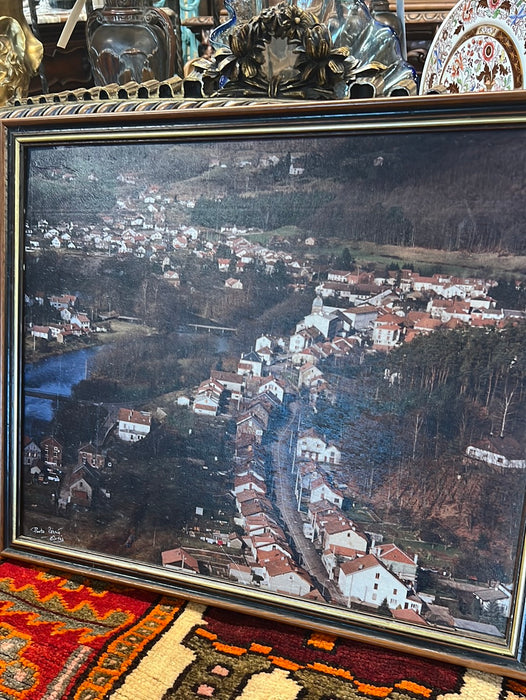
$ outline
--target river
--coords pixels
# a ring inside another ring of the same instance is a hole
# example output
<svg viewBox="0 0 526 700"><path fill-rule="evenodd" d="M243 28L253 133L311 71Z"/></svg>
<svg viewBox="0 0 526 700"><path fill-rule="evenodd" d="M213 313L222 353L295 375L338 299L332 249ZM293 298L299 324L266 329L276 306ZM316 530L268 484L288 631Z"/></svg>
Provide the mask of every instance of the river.
<svg viewBox="0 0 526 700"><path fill-rule="evenodd" d="M26 364L24 374L24 385L27 390L33 389L60 397L67 397L71 396L73 386L82 380L90 376L94 356L100 351L101 346L97 346L51 356L35 362ZM25 395L24 404L25 428L26 434L31 434L34 429L52 421L55 404L54 400Z"/></svg>

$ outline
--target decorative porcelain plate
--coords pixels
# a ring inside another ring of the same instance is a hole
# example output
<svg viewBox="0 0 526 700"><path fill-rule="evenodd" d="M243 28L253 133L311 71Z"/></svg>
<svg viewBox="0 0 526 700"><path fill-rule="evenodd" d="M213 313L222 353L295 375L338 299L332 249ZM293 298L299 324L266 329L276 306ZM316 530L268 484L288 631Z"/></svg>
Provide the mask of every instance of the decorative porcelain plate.
<svg viewBox="0 0 526 700"><path fill-rule="evenodd" d="M422 74L419 94L425 94L437 88L453 93L511 90L525 87L526 69L526 0L461 0L452 9L439 28L430 48Z"/></svg>

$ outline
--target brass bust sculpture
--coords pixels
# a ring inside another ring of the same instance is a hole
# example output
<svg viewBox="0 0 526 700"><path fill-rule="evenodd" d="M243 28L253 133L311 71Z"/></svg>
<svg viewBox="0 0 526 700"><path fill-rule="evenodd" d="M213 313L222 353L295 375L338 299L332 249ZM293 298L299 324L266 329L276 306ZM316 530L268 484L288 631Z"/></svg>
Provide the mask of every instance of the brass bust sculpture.
<svg viewBox="0 0 526 700"><path fill-rule="evenodd" d="M0 106L7 104L10 100L23 98L27 95L30 79L37 71L42 59L43 49L41 42L34 37L24 16L22 6L22 0L0 0Z"/></svg>

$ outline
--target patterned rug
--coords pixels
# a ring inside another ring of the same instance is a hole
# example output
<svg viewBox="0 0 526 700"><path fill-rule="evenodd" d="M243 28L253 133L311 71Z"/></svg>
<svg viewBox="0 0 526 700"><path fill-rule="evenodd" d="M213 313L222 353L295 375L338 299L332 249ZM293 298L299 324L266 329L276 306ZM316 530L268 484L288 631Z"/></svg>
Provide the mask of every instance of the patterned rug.
<svg viewBox="0 0 526 700"><path fill-rule="evenodd" d="M42 569L5 562L0 565L0 700L16 698L26 700L101 700L186 700L205 698L224 700L351 700L381 698L392 700L514 700L526 698L526 684L490 675L366 645L265 620L107 584Z"/></svg>

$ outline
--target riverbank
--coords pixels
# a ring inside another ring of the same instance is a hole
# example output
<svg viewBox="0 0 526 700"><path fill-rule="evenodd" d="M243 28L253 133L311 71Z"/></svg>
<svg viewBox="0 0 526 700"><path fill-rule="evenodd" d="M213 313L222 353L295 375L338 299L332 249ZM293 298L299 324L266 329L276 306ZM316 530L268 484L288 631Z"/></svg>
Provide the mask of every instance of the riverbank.
<svg viewBox="0 0 526 700"><path fill-rule="evenodd" d="M37 362L44 359L92 347L118 342L126 338L135 337L145 337L157 333L152 327L118 320L113 320L99 326L108 328L108 332L100 332L77 338L73 338L66 343L59 343L55 341L48 341L41 339L36 339L29 336L25 339L24 355L26 362Z"/></svg>

